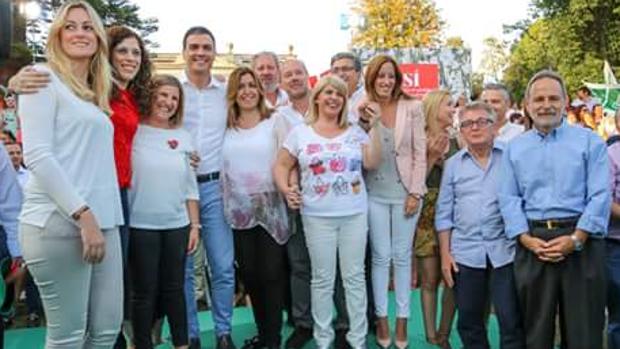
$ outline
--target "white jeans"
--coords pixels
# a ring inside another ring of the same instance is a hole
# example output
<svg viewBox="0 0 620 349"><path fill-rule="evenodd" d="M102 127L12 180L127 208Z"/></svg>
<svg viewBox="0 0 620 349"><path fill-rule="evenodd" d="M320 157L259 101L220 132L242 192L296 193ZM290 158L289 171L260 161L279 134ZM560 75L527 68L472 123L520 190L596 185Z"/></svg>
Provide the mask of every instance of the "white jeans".
<svg viewBox="0 0 620 349"><path fill-rule="evenodd" d="M394 279L396 299L396 316L400 318L408 318L410 313L411 271L412 246L420 210L414 216L406 217L404 213L404 204L387 204L375 201L369 196L369 217L372 271L372 284L375 303L375 312L378 317L386 317L388 313L388 288L390 269L390 263L393 262L394 270ZM421 200L419 206L423 205Z"/></svg>
<svg viewBox="0 0 620 349"><path fill-rule="evenodd" d="M106 243L104 260L98 264L89 264L82 259L82 245L80 233L76 226L58 214L54 212L43 229L23 223L20 227L20 240L24 259L39 289L47 320L46 349L111 349L121 328L123 297L123 278L120 239L118 228L103 231Z"/></svg>
<svg viewBox="0 0 620 349"><path fill-rule="evenodd" d="M314 322L314 338L318 349L329 348L334 338L334 331L332 327L333 296L336 270L337 256L344 286L347 312L350 320L349 332L346 337L348 342L353 349L365 348L366 344L367 324L366 312L367 306L367 299L365 282L364 263L367 238L367 213L341 217L328 217L302 216L303 227L310 258L312 275L311 284L311 294L312 314Z"/></svg>

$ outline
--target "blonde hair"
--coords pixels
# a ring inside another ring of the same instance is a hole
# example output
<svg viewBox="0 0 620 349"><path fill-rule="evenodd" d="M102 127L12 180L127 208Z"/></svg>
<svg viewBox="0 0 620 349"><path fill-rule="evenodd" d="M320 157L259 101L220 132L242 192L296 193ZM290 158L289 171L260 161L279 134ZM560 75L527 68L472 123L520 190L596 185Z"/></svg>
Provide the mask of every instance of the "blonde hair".
<svg viewBox="0 0 620 349"><path fill-rule="evenodd" d="M347 88L347 84L340 78L334 75L329 75L322 78L313 89L310 98L310 104L308 112L307 123L311 125L317 122L319 115L316 100L318 96L326 87L331 86L335 88L339 95L343 97L343 105L338 117L338 126L342 129L346 129L348 126L348 119L347 115L348 113L347 101L348 97Z"/></svg>
<svg viewBox="0 0 620 349"><path fill-rule="evenodd" d="M426 124L426 128L427 134L436 134L440 132L438 121L440 107L443 102L447 99L452 98L449 92L445 90L435 90L426 94L422 100L424 113Z"/></svg>
<svg viewBox="0 0 620 349"><path fill-rule="evenodd" d="M112 79L111 70L108 59L108 48L105 29L100 18L94 9L85 1L77 0L79 1L68 1L59 9L51 25L48 36L46 49L48 65L70 89L74 93L79 97L93 103L105 112L110 114L109 98L112 86ZM85 84L73 75L71 68L72 62L62 48L61 41L61 32L66 22L66 18L70 10L80 8L85 10L89 16L92 23L94 32L97 38L97 50L90 60L87 84Z"/></svg>
<svg viewBox="0 0 620 349"><path fill-rule="evenodd" d="M237 128L241 111L237 102L237 96L239 92L242 77L249 74L255 82L259 97L257 108L258 108L261 116L260 121L267 119L271 116L273 109L268 108L265 101L264 91L256 73L250 67L238 67L230 75L228 80L226 97L227 101L227 128Z"/></svg>

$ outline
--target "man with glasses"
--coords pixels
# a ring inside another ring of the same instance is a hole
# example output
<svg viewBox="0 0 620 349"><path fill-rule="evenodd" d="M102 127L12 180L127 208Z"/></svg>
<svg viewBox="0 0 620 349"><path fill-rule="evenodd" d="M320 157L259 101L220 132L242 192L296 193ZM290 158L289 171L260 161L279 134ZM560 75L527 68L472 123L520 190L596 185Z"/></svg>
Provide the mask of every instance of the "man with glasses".
<svg viewBox="0 0 620 349"><path fill-rule="evenodd" d="M330 73L335 75L342 79L347 84L348 96L349 121L356 123L359 118L357 111L357 105L364 94L364 87L362 82L361 84L362 65L359 57L349 52L341 52L336 54L331 58Z"/></svg>
<svg viewBox="0 0 620 349"><path fill-rule="evenodd" d="M503 153L503 143L494 141L496 116L492 107L481 102L474 102L464 107L459 113L460 131L466 146L446 161L438 197L435 223L439 238L442 274L447 286L454 287L456 302L459 313L457 328L465 348L489 348L485 323L487 305L491 300L499 320L502 348L524 348L524 341L513 273L514 241L506 238L497 195L500 179L501 158Z"/></svg>
<svg viewBox="0 0 620 349"><path fill-rule="evenodd" d="M507 238L517 240L514 265L515 279L523 319L527 348L552 348L554 344L556 315L558 308L561 326L562 348L570 349L585 348L601 348L605 318L605 243L603 238L607 232L611 202L608 157L604 141L589 129L568 125L564 117L568 97L563 79L554 72L543 70L533 76L527 86L525 97L527 108L534 122L534 129L508 143L502 159L502 180L499 197L501 211L505 222Z"/></svg>

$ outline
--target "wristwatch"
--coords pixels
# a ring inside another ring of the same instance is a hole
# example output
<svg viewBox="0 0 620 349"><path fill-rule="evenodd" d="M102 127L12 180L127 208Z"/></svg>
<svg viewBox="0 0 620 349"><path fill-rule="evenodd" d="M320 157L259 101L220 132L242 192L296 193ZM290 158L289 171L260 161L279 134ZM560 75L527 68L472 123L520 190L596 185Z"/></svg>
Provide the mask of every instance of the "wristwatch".
<svg viewBox="0 0 620 349"><path fill-rule="evenodd" d="M577 234L572 234L570 237L573 242L574 246L574 251L578 252L583 250L584 245L582 241L575 235Z"/></svg>

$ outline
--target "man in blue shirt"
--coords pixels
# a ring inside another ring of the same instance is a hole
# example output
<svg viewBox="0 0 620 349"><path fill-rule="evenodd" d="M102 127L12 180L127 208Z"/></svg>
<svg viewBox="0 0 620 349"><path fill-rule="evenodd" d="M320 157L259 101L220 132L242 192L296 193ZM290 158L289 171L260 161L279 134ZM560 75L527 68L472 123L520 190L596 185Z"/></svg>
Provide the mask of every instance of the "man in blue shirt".
<svg viewBox="0 0 620 349"><path fill-rule="evenodd" d="M459 114L460 133L467 146L447 160L442 177L435 218L435 225L439 235L442 271L447 287L454 287L457 307L459 314L457 328L465 349L489 348L485 326L487 304L492 300L499 320L501 337L501 347L505 349L524 348L524 341L513 271L514 241L506 238L497 195L500 179L500 170L504 144L494 139L496 116L491 106L481 102L474 102L464 107Z"/></svg>
<svg viewBox="0 0 620 349"><path fill-rule="evenodd" d="M534 128L510 143L504 152L502 166L502 179L499 198L502 215L506 224L506 236L518 240L515 257L515 276L520 304L523 314L527 348L553 348L556 310L559 309L563 348L601 348L605 316L605 247L603 238L606 234L610 210L609 173L607 153L602 139L588 129L568 125L563 116L568 99L563 79L552 71L541 71L531 78L525 94L527 108L534 122Z"/></svg>

